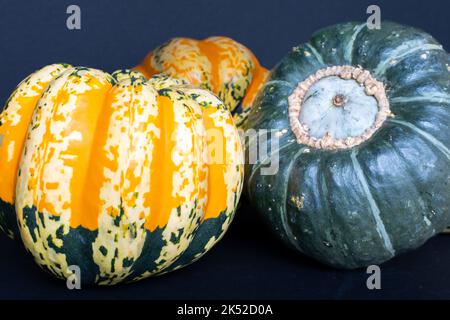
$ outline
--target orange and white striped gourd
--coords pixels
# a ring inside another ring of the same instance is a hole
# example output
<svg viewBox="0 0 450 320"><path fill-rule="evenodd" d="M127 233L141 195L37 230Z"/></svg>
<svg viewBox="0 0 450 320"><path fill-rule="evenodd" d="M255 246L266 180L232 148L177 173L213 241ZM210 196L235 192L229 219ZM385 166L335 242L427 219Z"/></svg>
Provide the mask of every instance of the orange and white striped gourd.
<svg viewBox="0 0 450 320"><path fill-rule="evenodd" d="M245 121L255 98L260 88L267 78L268 70L260 65L259 61L250 50L241 44L227 37L217 36L201 40L186 38L174 38L154 50L147 55L140 65L134 68L148 77L160 73L166 73L170 76L185 80L193 85L202 87L211 91L219 97L233 114L237 126L241 127Z"/></svg>
<svg viewBox="0 0 450 320"><path fill-rule="evenodd" d="M231 115L221 101L206 90L187 86L180 81L164 76L156 76L146 80L141 73L134 71L119 71L111 75L100 70L57 64L47 66L28 77L17 87L0 116L0 207L2 227L10 236L14 235L15 210L22 240L39 265L59 278L69 278L72 274L68 267L76 265L81 269L81 282L108 285L126 281L132 281L181 267L199 258L221 238L231 222L241 192L243 173L243 154L238 134ZM220 160L216 153L223 153Z"/></svg>

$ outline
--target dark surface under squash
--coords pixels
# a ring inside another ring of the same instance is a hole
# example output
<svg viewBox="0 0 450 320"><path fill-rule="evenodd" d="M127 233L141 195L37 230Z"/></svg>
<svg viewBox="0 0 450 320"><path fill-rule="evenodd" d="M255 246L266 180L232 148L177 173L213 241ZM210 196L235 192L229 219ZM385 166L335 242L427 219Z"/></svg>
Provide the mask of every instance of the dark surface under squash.
<svg viewBox="0 0 450 320"><path fill-rule="evenodd" d="M312 33L323 27L343 21L361 21L367 19L366 8L375 3L381 7L381 18L418 27L433 35L448 51L450 47L448 13L450 6L449 0L374 1L370 0L272 1L199 1L195 4L185 1L117 1L111 6L100 0L23 1L0 0L0 105L4 103L16 84L31 72L49 63L62 62L93 67L109 71L136 65L150 49L175 36L186 36L201 38L213 35L225 35L246 44L258 57L264 66L271 68L294 46L308 40ZM199 261L182 270L136 283L108 288L84 288L79 291L67 289L64 282L44 273L25 252L21 244L10 240L4 235L0 234L0 299L238 299L266 299L331 298L384 299L416 298L431 299L450 298L450 235L440 235L430 240L420 249L399 256L381 266L381 290L368 290L366 286L367 275L364 269L349 271L336 270L322 265L289 249L272 235L257 216L254 210L244 205L222 241ZM66 28L66 8L76 2L82 9L82 30L70 31Z"/></svg>
<svg viewBox="0 0 450 320"><path fill-rule="evenodd" d="M289 249L273 236L269 230L260 221L255 219L255 211L243 205L239 211L235 220L223 240L200 260L186 268L162 276L146 279L136 283L107 287L84 287L80 290L68 290L64 281L58 280L40 270L29 255L25 253L22 246L1 235L0 242L4 259L0 265L0 299L351 299L450 299L450 235L440 235L430 240L419 249L399 256L381 266L381 290L367 290L366 281L369 276L364 269L349 271L332 269Z"/></svg>

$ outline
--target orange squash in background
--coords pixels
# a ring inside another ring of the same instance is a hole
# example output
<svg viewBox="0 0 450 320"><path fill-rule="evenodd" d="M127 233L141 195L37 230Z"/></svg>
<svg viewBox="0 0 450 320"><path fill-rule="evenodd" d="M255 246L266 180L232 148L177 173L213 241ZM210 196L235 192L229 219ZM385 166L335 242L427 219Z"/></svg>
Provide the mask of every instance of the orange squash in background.
<svg viewBox="0 0 450 320"><path fill-rule="evenodd" d="M100 70L58 64L45 67L25 79L12 94L0 116L0 226L11 237L17 234L16 212L20 234L25 246L40 266L62 279L72 275L69 267L75 265L81 269L81 282L107 285L144 278L151 275L176 269L197 260L223 236L232 220L242 188L243 174L243 154L238 133L230 113L220 100L207 90L186 86L180 81L161 74L147 79L139 72L126 70L109 74Z"/></svg>
<svg viewBox="0 0 450 320"><path fill-rule="evenodd" d="M141 72L147 77L160 73L165 73L173 77L181 79L193 85L210 90L219 97L233 114L237 127L243 126L257 93L267 78L268 70L260 65L257 59L251 51L241 44L227 37L218 36L200 40L196 40L188 38L174 38L154 50L147 55L140 65L134 68Z"/></svg>

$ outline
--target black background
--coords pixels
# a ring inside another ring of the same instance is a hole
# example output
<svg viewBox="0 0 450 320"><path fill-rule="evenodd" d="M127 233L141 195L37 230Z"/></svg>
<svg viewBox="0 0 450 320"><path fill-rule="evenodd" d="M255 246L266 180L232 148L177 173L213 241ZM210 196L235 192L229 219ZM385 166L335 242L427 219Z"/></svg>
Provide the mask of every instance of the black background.
<svg viewBox="0 0 450 320"><path fill-rule="evenodd" d="M156 1L56 0L23 1L11 0L0 0L0 106L4 103L13 89L25 76L44 65L59 62L98 68L107 71L131 67L138 63L148 51L175 36L202 38L214 35L225 35L243 43L253 51L265 67L272 68L291 47L307 40L314 31L331 24L352 20L363 21L367 19L366 9L371 3L381 6L381 18L419 27L430 33L449 50L450 46L449 1L351 1L347 0L333 1L266 1L232 0L189 1L161 0ZM95 298L140 299L241 299L354 298L358 299L397 298L450 298L450 236L439 235L418 250L401 256L381 266L382 290L367 290L365 270L341 271L325 267L286 248L270 235L255 213L244 201L227 235L215 248L198 262L182 270L166 275L145 280L138 283L107 288L84 288L79 291L68 291L64 282L56 280L39 269L18 242L13 242L0 234L0 299L26 298L87 299ZM81 6L82 30L71 31L66 28L66 9L71 3Z"/></svg>

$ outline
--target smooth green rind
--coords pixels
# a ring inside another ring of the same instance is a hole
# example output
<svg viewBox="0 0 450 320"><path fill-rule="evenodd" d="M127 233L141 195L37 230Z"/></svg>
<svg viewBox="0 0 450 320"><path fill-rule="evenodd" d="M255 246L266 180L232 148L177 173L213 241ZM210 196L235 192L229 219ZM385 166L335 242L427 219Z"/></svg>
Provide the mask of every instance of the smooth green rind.
<svg viewBox="0 0 450 320"><path fill-rule="evenodd" d="M247 122L247 128L283 131L279 144L279 172L274 175L261 175L261 161L246 166L246 191L252 202L278 236L292 247L326 264L341 268L356 268L384 262L401 253L418 247L434 235L445 229L450 222L450 134L448 128L450 117L450 80L448 55L434 38L420 30L390 22L383 22L380 30L369 30L366 25L350 22L329 27L317 32L308 43L295 47L272 71L267 83L260 92ZM319 69L336 65L361 66L385 84L391 110L393 114L369 140L350 149L337 151L319 150L297 143L290 127L288 116L288 98L298 84ZM258 140L247 140L246 149L254 147ZM274 136L269 136L269 145Z"/></svg>

